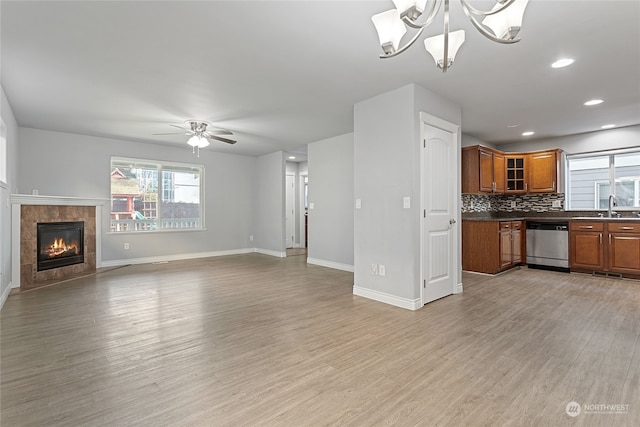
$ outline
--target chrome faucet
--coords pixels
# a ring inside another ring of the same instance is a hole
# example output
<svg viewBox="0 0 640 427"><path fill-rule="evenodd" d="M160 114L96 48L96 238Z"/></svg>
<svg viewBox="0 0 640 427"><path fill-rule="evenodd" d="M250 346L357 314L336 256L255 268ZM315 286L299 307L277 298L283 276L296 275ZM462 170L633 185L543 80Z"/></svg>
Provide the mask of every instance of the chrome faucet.
<svg viewBox="0 0 640 427"><path fill-rule="evenodd" d="M617 206L617 203L616 196L612 194L609 196L608 211L608 216L610 219L613 215L617 214L614 210L613 212L613 207Z"/></svg>

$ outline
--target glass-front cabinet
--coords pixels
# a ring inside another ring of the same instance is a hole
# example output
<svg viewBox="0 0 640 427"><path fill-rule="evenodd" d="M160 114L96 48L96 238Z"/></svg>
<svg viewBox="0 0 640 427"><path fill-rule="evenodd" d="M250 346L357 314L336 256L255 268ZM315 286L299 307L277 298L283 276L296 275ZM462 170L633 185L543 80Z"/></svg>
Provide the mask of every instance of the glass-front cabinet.
<svg viewBox="0 0 640 427"><path fill-rule="evenodd" d="M506 167L506 193L523 193L527 192L526 165L526 155L505 155Z"/></svg>

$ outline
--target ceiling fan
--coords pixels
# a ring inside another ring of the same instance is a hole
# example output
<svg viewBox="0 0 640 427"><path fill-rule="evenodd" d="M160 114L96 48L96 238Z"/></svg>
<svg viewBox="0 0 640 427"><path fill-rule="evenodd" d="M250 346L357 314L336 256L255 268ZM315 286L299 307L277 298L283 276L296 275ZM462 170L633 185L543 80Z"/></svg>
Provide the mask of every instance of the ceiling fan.
<svg viewBox="0 0 640 427"><path fill-rule="evenodd" d="M152 134L155 135L174 135L183 134L191 137L187 142L193 149L194 153L198 148L198 157L199 155L199 149L206 147L210 144L209 139L213 139L230 144L235 144L237 141L220 136L221 135L233 135L233 133L227 129L217 128L213 127L211 123L205 121L187 120L183 126L172 124L169 125L182 130L185 132L164 133Z"/></svg>

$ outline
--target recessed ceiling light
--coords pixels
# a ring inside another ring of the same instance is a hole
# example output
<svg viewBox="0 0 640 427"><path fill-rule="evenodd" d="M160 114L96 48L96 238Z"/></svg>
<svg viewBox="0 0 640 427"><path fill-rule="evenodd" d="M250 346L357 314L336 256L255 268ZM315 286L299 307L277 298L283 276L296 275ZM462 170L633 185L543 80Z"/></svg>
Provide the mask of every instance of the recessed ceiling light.
<svg viewBox="0 0 640 427"><path fill-rule="evenodd" d="M525 131L527 132L523 132L522 135L523 136L530 136L534 134L534 132L532 131Z"/></svg>
<svg viewBox="0 0 640 427"><path fill-rule="evenodd" d="M571 65L574 61L573 59L569 58L565 58L558 60L550 65L553 68L562 68Z"/></svg>
<svg viewBox="0 0 640 427"><path fill-rule="evenodd" d="M615 127L617 125L613 124L609 124L601 126L601 129L610 129Z"/></svg>
<svg viewBox="0 0 640 427"><path fill-rule="evenodd" d="M584 103L585 106L592 106L600 104L604 102L602 99L592 99L594 100L590 100Z"/></svg>
<svg viewBox="0 0 640 427"><path fill-rule="evenodd" d="M288 159L293 160L297 158L294 156L289 156Z"/></svg>

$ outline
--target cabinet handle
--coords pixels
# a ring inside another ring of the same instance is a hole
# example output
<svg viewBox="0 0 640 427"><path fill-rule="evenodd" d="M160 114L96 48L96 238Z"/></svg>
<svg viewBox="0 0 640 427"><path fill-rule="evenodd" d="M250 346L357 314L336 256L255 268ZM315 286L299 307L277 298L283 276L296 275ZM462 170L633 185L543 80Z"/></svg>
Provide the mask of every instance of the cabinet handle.
<svg viewBox="0 0 640 427"><path fill-rule="evenodd" d="M628 227L624 226L626 227L619 227L620 230L634 230L634 227Z"/></svg>
<svg viewBox="0 0 640 427"><path fill-rule="evenodd" d="M580 229L593 229L593 226L579 226Z"/></svg>
<svg viewBox="0 0 640 427"><path fill-rule="evenodd" d="M612 238L611 240L611 234L608 235L609 242L610 246L612 242L611 243Z"/></svg>
<svg viewBox="0 0 640 427"><path fill-rule="evenodd" d="M527 192L527 189L528 185L526 182L524 185L524 191Z"/></svg>
<svg viewBox="0 0 640 427"><path fill-rule="evenodd" d="M556 189L556 183L557 182L553 181L552 186L552 190L555 191Z"/></svg>
<svg viewBox="0 0 640 427"><path fill-rule="evenodd" d="M492 191L495 192L496 190L496 182L492 182Z"/></svg>
<svg viewBox="0 0 640 427"><path fill-rule="evenodd" d="M602 244L602 233L599 233L599 240L601 246Z"/></svg>

